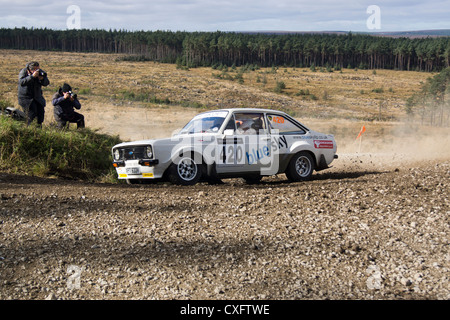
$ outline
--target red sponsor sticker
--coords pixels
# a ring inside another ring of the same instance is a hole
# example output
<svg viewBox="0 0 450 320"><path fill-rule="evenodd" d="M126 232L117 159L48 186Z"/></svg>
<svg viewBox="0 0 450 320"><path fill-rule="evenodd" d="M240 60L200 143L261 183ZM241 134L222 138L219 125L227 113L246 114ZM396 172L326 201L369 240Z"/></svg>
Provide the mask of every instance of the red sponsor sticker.
<svg viewBox="0 0 450 320"><path fill-rule="evenodd" d="M333 145L333 141L329 140L314 140L314 145L316 149L333 149L334 143Z"/></svg>

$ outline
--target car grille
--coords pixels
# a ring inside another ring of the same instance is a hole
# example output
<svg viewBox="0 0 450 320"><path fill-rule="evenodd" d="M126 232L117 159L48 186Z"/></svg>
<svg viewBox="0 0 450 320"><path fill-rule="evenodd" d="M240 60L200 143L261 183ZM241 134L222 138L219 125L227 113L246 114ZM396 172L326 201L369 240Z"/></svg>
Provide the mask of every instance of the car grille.
<svg viewBox="0 0 450 320"><path fill-rule="evenodd" d="M145 157L145 147L143 146L139 146L137 147L133 147L121 148L120 151L121 159L126 160L131 160L144 159Z"/></svg>

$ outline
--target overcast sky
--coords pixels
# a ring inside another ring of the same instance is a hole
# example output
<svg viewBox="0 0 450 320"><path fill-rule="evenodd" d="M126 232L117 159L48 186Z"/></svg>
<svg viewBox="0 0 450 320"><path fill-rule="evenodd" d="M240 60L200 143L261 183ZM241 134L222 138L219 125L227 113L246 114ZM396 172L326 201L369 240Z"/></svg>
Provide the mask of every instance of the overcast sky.
<svg viewBox="0 0 450 320"><path fill-rule="evenodd" d="M205 31L355 31L379 32L443 29L450 29L450 0L399 0L387 1L371 0L349 1L345 2L326 0L227 0L217 1L195 0L139 0L129 1L123 0L93 1L75 0L69 1L37 0L0 0L0 28L26 27L58 29L64 30L69 28L143 30ZM375 11L366 12L371 4L379 7L379 14ZM80 11L72 11L73 6Z"/></svg>

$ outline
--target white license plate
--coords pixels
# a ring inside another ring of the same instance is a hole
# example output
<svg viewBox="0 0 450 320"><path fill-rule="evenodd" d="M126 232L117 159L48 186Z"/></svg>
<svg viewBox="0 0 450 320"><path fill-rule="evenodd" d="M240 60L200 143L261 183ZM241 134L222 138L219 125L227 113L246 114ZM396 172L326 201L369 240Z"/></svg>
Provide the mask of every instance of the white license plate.
<svg viewBox="0 0 450 320"><path fill-rule="evenodd" d="M129 174L140 174L140 169L137 167L132 167L130 168L126 168L126 173Z"/></svg>

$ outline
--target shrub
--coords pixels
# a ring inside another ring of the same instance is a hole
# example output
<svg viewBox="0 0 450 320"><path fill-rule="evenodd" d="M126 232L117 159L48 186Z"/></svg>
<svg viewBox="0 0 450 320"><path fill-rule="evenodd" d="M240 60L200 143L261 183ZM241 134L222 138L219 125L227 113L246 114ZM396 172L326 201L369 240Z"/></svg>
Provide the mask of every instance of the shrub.
<svg viewBox="0 0 450 320"><path fill-rule="evenodd" d="M234 78L236 80L237 80L239 84L243 84L244 82L243 74L244 73L240 72L239 73L238 72Z"/></svg>
<svg viewBox="0 0 450 320"><path fill-rule="evenodd" d="M286 90L286 86L284 82L282 81L277 81L276 84L276 88L275 86L274 92L279 93L281 93L285 88Z"/></svg>
<svg viewBox="0 0 450 320"><path fill-rule="evenodd" d="M382 88L376 88L372 90L372 92L379 93L383 93L384 91L385 90L381 87Z"/></svg>
<svg viewBox="0 0 450 320"><path fill-rule="evenodd" d="M309 89L303 90L304 89L300 89L296 94L296 96L309 96L310 94Z"/></svg>

